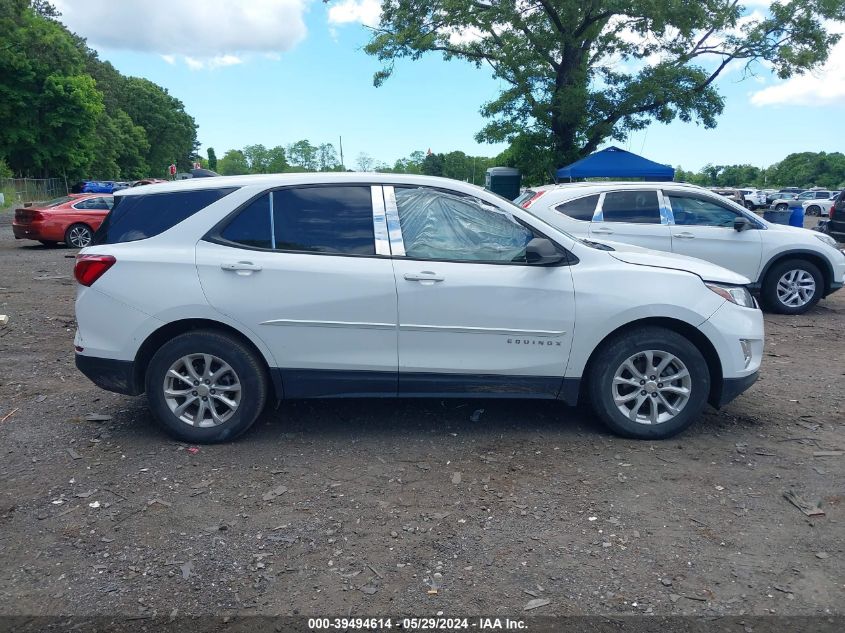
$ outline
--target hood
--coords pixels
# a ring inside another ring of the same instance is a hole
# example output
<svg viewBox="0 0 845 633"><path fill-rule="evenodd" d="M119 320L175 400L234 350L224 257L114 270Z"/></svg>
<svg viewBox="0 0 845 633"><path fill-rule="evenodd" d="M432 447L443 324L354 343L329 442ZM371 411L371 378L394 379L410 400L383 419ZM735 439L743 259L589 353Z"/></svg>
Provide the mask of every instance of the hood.
<svg viewBox="0 0 845 633"><path fill-rule="evenodd" d="M747 285L751 283L749 279L732 271L707 261L695 258L672 253L651 250L622 244L607 243L617 250L607 253L612 257L627 264L646 266L685 271L699 276L702 280L735 285Z"/></svg>

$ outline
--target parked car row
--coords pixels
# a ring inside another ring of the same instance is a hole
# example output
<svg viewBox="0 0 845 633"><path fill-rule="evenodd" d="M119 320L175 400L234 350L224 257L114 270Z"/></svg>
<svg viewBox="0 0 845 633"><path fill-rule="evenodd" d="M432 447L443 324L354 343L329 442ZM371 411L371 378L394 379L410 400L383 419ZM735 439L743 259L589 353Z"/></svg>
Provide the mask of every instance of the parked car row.
<svg viewBox="0 0 845 633"><path fill-rule="evenodd" d="M152 178L132 181L96 181L92 180L80 181L74 184L71 188L71 193L100 193L111 194L122 189L149 184L153 184L167 181L162 179Z"/></svg>
<svg viewBox="0 0 845 633"><path fill-rule="evenodd" d="M750 280L750 288L759 294L765 306L772 311L789 314L804 313L822 298L842 287L845 280L845 256L831 236L807 230L770 223L743 208L740 204L701 187L676 183L578 183L540 187L526 191L515 202L555 227L583 239L602 241L608 240L699 258L724 266Z"/></svg>

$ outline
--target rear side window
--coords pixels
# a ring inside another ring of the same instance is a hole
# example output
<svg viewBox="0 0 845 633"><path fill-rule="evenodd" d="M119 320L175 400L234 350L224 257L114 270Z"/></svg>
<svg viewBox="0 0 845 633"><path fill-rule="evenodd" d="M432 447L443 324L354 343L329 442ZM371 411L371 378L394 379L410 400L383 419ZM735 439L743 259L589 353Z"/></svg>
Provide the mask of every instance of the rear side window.
<svg viewBox="0 0 845 633"><path fill-rule="evenodd" d="M657 191L641 190L643 191L623 191L606 193L602 208L603 220L607 222L642 223L660 224L661 220Z"/></svg>
<svg viewBox="0 0 845 633"><path fill-rule="evenodd" d="M117 196L112 209L96 233L92 244L109 244L135 241L153 237L173 227L194 214L236 190L236 188L208 189L139 195Z"/></svg>
<svg viewBox="0 0 845 633"><path fill-rule="evenodd" d="M287 251L350 255L375 255L375 245L371 190L369 186L321 186L283 189L262 195L240 211L219 234L223 240L250 248L273 249Z"/></svg>
<svg viewBox="0 0 845 633"><path fill-rule="evenodd" d="M598 201L599 194L589 196L566 202L555 207L555 210L577 220L586 221L591 221Z"/></svg>

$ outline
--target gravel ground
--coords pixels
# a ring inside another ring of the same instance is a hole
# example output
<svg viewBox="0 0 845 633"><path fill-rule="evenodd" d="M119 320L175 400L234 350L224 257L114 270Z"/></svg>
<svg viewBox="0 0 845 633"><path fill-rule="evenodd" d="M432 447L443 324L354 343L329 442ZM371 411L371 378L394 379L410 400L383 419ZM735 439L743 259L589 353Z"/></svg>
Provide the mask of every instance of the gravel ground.
<svg viewBox="0 0 845 633"><path fill-rule="evenodd" d="M13 240L7 214L0 214L0 312L11 316L0 336L0 614L126 615L213 614L399 615L522 613L530 600L544 601L531 615L623 614L784 615L842 614L845 603L845 418L842 401L845 367L845 291L832 296L801 318L766 315L767 347L760 382L721 412L710 410L686 434L666 442L633 442L610 436L588 412L551 402L372 400L292 402L265 414L243 439L227 445L193 447L170 440L153 425L143 400L100 391L73 368L73 252ZM822 506L825 516L807 517L783 497L785 490Z"/></svg>

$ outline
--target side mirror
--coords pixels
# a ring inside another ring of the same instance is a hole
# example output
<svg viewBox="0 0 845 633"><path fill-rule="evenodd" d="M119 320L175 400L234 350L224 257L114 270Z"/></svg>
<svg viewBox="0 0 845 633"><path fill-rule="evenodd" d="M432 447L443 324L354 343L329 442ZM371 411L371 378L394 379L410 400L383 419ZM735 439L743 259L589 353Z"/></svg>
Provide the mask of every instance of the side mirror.
<svg viewBox="0 0 845 633"><path fill-rule="evenodd" d="M734 221L733 227L737 232L741 232L751 227L751 222L746 217L742 216L738 216Z"/></svg>
<svg viewBox="0 0 845 633"><path fill-rule="evenodd" d="M527 263L541 265L558 263L564 259L564 256L551 241L545 238L533 238L526 246L526 259Z"/></svg>

